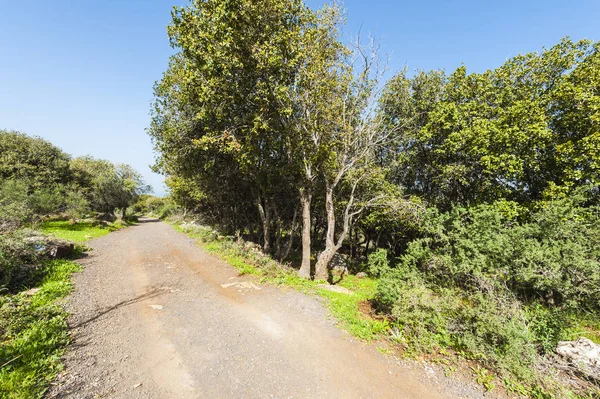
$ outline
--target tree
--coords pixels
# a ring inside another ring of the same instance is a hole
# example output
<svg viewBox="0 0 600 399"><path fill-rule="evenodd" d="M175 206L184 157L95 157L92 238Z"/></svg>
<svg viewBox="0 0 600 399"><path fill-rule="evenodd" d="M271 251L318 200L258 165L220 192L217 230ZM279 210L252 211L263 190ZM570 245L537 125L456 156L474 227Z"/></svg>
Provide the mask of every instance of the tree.
<svg viewBox="0 0 600 399"><path fill-rule="evenodd" d="M327 230L325 240L325 249L320 253L315 268L315 276L325 276L330 261L343 244L354 221L366 208L384 197L380 189L384 181L384 174L374 160L377 152L387 147L394 137L396 126L388 124L378 108L379 88L384 71L381 65L377 47L371 42L370 46L364 47L358 42L353 56L341 57L342 64L338 78L339 90L332 92L333 97L324 99L332 109L330 119L334 124L323 132L323 142L326 146L324 161L317 166L325 187L325 209L327 220ZM342 222L338 233L336 236L336 189L338 201L346 203L341 212Z"/></svg>
<svg viewBox="0 0 600 399"><path fill-rule="evenodd" d="M343 16L341 8L335 4L313 13L300 1L194 1L188 8L175 8L169 34L172 46L180 51L172 57L167 71L155 88L155 101L150 132L158 154L156 170L196 186L202 194L201 203L208 205L208 211L235 219L229 228L238 229L242 224L248 232L254 232L253 223L261 223L263 251L270 252L275 242L275 254L282 256L289 251L281 247L286 235L289 249L300 209L302 217L302 259L300 274L308 278L315 273L311 268L311 231L313 198L322 186L327 222L325 248L318 262L320 274L343 242L353 220L368 201L357 201L356 194L365 192L368 171L377 174L372 160L376 149L386 141L393 126L385 125L376 111L376 97L379 80L376 55L359 46L356 58L340 39ZM337 238L334 192L345 196L341 230ZM247 210L250 202L255 208L254 216L249 216Z"/></svg>
<svg viewBox="0 0 600 399"><path fill-rule="evenodd" d="M144 184L141 174L130 166L125 164L119 164L113 165L110 161L96 159L88 156L75 158L70 165L80 184L85 188L84 193L88 199L92 208L97 211L112 214L118 209L122 211L122 216L126 218L126 209L137 201L140 195L151 191L150 187Z"/></svg>
<svg viewBox="0 0 600 399"><path fill-rule="evenodd" d="M171 60L168 71L156 86L154 114L149 134L153 137L159 155L156 168L166 174L183 178L199 186L207 201L215 208L240 208L231 201L253 202L256 217L262 226L263 250L269 252L273 235L277 246L280 236L295 230L297 191L301 194L304 219L303 238L310 232L310 184L314 178L309 170L307 180L304 166L299 164L309 156L318 156L305 147L306 140L296 138L299 131L297 101L291 101L295 95L306 91L306 86L312 83L309 69L314 63L314 55L309 51L322 48L314 45L318 39L317 18L301 1L249 1L231 2L214 0L203 2L197 1L187 8L175 8L169 31L172 46L181 50ZM310 240L303 239L303 264L310 264ZM243 205L244 214L235 224L254 224L254 220L248 220L247 206ZM226 188L245 191L239 196L223 193ZM282 248L276 248L276 253L286 253ZM226 200L219 204L215 197Z"/></svg>
<svg viewBox="0 0 600 399"><path fill-rule="evenodd" d="M447 77L438 72L421 73L409 79L404 71L389 82L382 100L382 107L389 121L400 125L401 135L397 145L396 172L394 178L411 192L420 195L444 209L449 209L452 204L470 205L489 202L503 198L525 203L539 200L557 191L569 190L596 181L598 175L597 154L597 84L593 83L598 61L598 46L585 41L574 43L567 39L543 52L520 55L509 60L499 68L478 74L468 74L463 66Z"/></svg>
<svg viewBox="0 0 600 399"><path fill-rule="evenodd" d="M72 181L72 176L69 168L70 156L51 143L38 137L31 137L19 132L0 130L0 180L16 180L27 181L30 190L43 187L47 187L57 184L67 184Z"/></svg>

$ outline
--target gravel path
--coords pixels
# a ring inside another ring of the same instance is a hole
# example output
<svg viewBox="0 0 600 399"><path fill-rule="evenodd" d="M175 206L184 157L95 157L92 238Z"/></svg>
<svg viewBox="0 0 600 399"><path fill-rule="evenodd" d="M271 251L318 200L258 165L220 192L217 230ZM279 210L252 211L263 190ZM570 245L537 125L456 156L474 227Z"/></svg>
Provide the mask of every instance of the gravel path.
<svg viewBox="0 0 600 399"><path fill-rule="evenodd" d="M318 300L295 291L271 287L238 275L234 269L203 251L194 242L163 222L146 218L140 224L92 241L93 251L82 262L86 269L75 276L75 290L68 303L73 341L64 358L66 367L46 396L50 398L370 398L426 398L481 397L479 390L440 377L379 354L374 346L356 341L338 329Z"/></svg>

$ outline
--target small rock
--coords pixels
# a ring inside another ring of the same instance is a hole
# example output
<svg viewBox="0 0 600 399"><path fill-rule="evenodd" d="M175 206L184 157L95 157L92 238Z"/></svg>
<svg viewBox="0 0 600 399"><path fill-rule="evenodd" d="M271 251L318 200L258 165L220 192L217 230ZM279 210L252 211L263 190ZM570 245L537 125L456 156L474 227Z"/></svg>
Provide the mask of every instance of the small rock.
<svg viewBox="0 0 600 399"><path fill-rule="evenodd" d="M580 371L588 376L596 379L600 379L600 345L596 344L592 341L581 336L577 341L563 341L559 342L556 351L561 357L575 367Z"/></svg>
<svg viewBox="0 0 600 399"><path fill-rule="evenodd" d="M153 309L158 310L162 310L163 308L163 306L161 305L148 305Z"/></svg>
<svg viewBox="0 0 600 399"><path fill-rule="evenodd" d="M353 294L353 291L343 287L335 285L323 284L316 285L320 288L330 291L349 295Z"/></svg>
<svg viewBox="0 0 600 399"><path fill-rule="evenodd" d="M133 386L134 389L139 387L143 384L141 383L139 383Z"/></svg>
<svg viewBox="0 0 600 399"><path fill-rule="evenodd" d="M23 292L21 293L25 296L32 296L34 295L42 289L39 288L33 288Z"/></svg>
<svg viewBox="0 0 600 399"><path fill-rule="evenodd" d="M237 288L248 289L261 290L263 289L254 283L245 281L241 281L243 282L236 282L224 284L220 284L222 288L237 287ZM238 290L239 293L242 290Z"/></svg>
<svg viewBox="0 0 600 399"><path fill-rule="evenodd" d="M359 278L366 278L367 276L368 275L364 272L360 272L356 274L356 277Z"/></svg>

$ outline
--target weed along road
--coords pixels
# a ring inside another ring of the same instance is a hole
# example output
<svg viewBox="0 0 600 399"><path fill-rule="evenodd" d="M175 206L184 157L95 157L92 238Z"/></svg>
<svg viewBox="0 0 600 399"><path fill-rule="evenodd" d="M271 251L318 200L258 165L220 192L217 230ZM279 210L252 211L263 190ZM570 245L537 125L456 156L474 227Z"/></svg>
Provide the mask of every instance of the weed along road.
<svg viewBox="0 0 600 399"><path fill-rule="evenodd" d="M75 290L67 306L72 315L70 321L73 342L65 356L65 368L46 396L53 398L270 398L431 398L458 397L439 384L433 383L418 373L379 353L375 346L356 341L339 329L318 300L290 289L271 287L238 275L235 269L205 252L191 240L159 220L144 219L139 224L89 242L93 250L82 262L86 269L75 277Z"/></svg>

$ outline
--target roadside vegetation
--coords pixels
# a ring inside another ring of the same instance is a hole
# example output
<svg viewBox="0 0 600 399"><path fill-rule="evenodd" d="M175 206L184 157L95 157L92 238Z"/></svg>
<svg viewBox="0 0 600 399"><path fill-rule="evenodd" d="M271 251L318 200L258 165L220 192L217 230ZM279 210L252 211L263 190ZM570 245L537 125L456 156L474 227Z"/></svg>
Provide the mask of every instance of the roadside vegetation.
<svg viewBox="0 0 600 399"><path fill-rule="evenodd" d="M60 302L71 290L70 276L80 268L73 260L85 250L83 243L89 239L102 236L129 223L127 219L117 219L115 214L118 209L123 217L128 214L122 210L132 205L147 188L143 184L139 174L127 165L114 165L109 162L86 157L74 159L47 141L20 133L0 130L0 398L41 398L51 382L61 369L61 356L69 340L68 336L67 315Z"/></svg>
<svg viewBox="0 0 600 399"><path fill-rule="evenodd" d="M460 360L472 364L474 377L488 389L506 389L510 395L539 398L598 396L598 377L557 355L558 342L585 337L598 342L600 319L600 43L565 39L550 48L513 57L500 66L481 73L469 73L465 65L453 71L400 71L388 78L376 42L343 43L343 10L334 3L312 11L301 0L237 1L208 0L175 9L167 32L175 52L162 79L156 85L150 133L157 153L155 169L167 176L170 199L146 198L147 206L162 219L174 214L213 228L187 227L189 233L207 237L205 246L245 272L255 271L266 278L313 291L323 280L355 290L352 300L327 290L333 313L349 325L363 319L365 328L348 327L358 336L386 335L399 353L409 356ZM352 276L339 277L345 267Z"/></svg>

